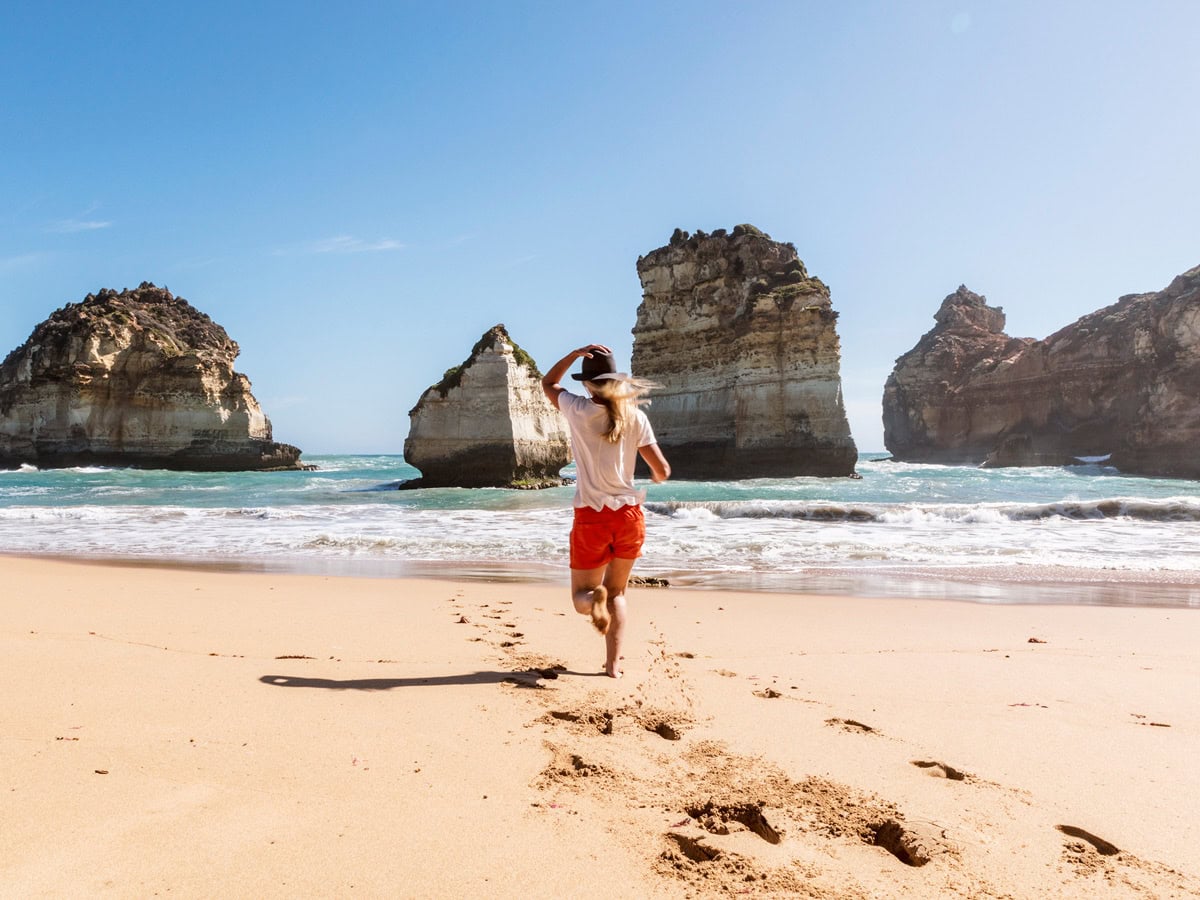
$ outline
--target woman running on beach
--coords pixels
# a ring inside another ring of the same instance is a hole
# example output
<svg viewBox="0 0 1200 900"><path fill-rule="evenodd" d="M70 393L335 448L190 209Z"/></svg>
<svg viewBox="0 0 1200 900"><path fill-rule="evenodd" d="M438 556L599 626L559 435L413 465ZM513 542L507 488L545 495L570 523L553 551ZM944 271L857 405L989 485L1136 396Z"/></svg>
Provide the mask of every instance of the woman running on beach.
<svg viewBox="0 0 1200 900"><path fill-rule="evenodd" d="M634 488L634 469L638 454L648 464L653 482L667 481L671 470L657 443L645 413L639 408L652 384L618 372L609 347L593 344L568 353L547 372L541 383L546 396L568 421L577 476L570 546L571 590L576 612L589 617L606 640L605 674L618 679L626 616L625 590L632 568L641 551L645 532L642 505L646 491ZM571 377L585 384L589 397L572 394L559 383L577 358L583 358L582 372Z"/></svg>

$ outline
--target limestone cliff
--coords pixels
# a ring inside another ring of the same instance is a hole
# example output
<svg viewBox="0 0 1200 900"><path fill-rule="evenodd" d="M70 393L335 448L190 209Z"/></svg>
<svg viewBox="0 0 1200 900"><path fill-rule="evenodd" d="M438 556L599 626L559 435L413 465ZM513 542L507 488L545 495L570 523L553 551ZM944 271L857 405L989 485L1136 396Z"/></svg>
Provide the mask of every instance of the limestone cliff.
<svg viewBox="0 0 1200 900"><path fill-rule="evenodd" d="M541 375L532 359L512 341L502 323L485 332L462 364L447 371L441 381L426 390L410 413L410 432L404 444L404 458L423 474L416 486L501 487L540 487L563 484L559 471L571 461L568 430L564 419L546 399L540 385Z"/></svg>
<svg viewBox="0 0 1200 900"><path fill-rule="evenodd" d="M271 425L250 391L249 379L232 369L240 348L217 323L168 291L145 282L135 290L105 290L57 310L0 364L0 466L13 467L25 463L48 469L86 464L191 470L253 470L300 467L298 448L272 441Z"/></svg>
<svg viewBox="0 0 1200 900"><path fill-rule="evenodd" d="M660 384L649 411L658 440L678 477L693 479L853 475L857 456L843 406L840 373L840 345L828 288L817 278L808 275L792 244L777 242L751 225L738 225L730 235L723 230L692 235L677 229L668 245L639 258L637 266L644 298L637 312L632 359L632 373Z"/></svg>
<svg viewBox="0 0 1200 900"><path fill-rule="evenodd" d="M1009 338L1004 332L1004 313L963 287L943 301L933 329L899 360L885 387L883 403L886 448L899 460L997 466L1070 464L1080 458L1110 456L1109 463L1129 473L1200 478L1200 307L1200 270L1199 266L1178 277L1162 292L1126 296L1041 340Z"/></svg>

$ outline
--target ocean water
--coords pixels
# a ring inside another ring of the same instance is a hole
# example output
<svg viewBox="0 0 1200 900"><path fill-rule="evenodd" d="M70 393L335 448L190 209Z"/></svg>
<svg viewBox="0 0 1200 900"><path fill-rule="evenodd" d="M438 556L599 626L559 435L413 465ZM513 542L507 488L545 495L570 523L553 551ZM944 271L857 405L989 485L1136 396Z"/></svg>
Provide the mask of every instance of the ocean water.
<svg viewBox="0 0 1200 900"><path fill-rule="evenodd" d="M988 470L891 462L878 453L859 458L860 480L806 478L648 484L646 550L635 572L689 586L913 597L951 597L989 602L1075 602L1200 607L1200 482L1130 477L1096 462L1072 467ZM397 483L419 474L398 456L311 457L317 472L200 473L94 468L0 471L0 551L17 554L238 566L252 569L377 576L450 574L489 578L565 580L572 487L535 491L459 489L395 490Z"/></svg>

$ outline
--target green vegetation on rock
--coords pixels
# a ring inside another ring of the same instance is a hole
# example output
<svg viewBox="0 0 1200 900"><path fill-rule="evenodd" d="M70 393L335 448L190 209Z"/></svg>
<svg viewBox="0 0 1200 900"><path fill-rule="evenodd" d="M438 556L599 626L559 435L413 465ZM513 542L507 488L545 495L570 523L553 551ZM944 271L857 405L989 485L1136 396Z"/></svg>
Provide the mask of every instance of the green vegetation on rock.
<svg viewBox="0 0 1200 900"><path fill-rule="evenodd" d="M528 369L539 381L542 375L532 357L511 339L503 324L498 324L486 332L474 345L469 356L460 364L446 370L439 382L431 386L430 390L437 391L441 397L445 398L449 391L459 386L463 375L477 356L487 349L495 348L499 343L507 343L512 347L513 355L517 364Z"/></svg>

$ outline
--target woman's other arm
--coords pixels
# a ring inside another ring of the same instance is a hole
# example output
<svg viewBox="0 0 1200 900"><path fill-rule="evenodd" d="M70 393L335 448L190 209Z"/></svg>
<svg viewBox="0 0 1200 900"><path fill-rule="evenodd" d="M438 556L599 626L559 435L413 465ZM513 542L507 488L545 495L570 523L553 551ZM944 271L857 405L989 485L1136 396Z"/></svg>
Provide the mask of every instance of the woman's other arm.
<svg viewBox="0 0 1200 900"><path fill-rule="evenodd" d="M639 454L650 470L652 482L661 483L669 479L671 472L670 466L657 443L653 443L638 448Z"/></svg>

